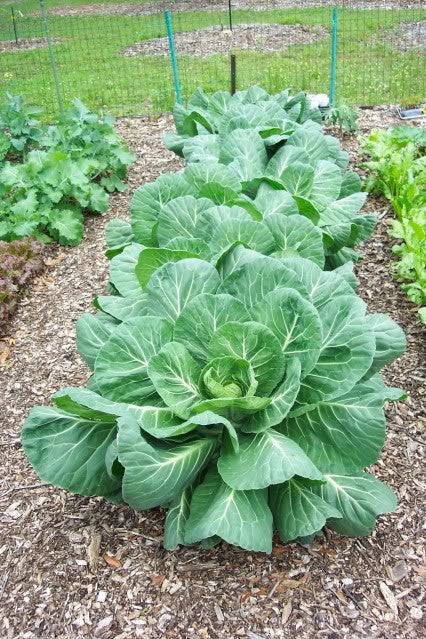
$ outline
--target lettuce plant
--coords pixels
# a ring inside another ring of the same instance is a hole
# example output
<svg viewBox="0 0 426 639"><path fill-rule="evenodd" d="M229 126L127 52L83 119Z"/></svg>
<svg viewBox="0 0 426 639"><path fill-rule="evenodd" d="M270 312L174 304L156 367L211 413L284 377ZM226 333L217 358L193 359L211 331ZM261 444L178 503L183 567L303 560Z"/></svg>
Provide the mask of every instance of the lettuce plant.
<svg viewBox="0 0 426 639"><path fill-rule="evenodd" d="M284 541L315 535L325 524L347 535L366 535L373 527L376 515L393 510L396 501L391 491L363 469L376 461L384 442L385 421L383 411L384 400L401 398L401 390L385 387L378 371L404 350L404 337L399 327L384 315L367 315L365 305L338 272L324 272L314 261L295 256L277 258L263 255L237 244L215 262L185 256L183 249L144 248L134 264L121 253L111 261L111 281L129 307L117 313L111 300L121 300L117 295L98 300L98 314L85 314L78 322L78 351L93 371L87 388L66 388L53 397L55 407L35 407L23 427L22 440L28 459L43 480L79 494L99 496L143 510L159 506L167 508L164 542L166 548L199 542L209 545L221 539L246 549L270 552L274 528Z"/></svg>

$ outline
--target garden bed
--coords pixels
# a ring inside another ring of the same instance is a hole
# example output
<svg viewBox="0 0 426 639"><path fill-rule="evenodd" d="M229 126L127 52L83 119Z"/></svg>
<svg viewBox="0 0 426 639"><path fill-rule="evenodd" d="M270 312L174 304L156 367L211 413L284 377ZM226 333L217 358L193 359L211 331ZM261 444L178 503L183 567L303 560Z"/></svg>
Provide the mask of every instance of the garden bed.
<svg viewBox="0 0 426 639"><path fill-rule="evenodd" d="M392 32L390 38L393 46L403 52L416 52L426 54L426 21L419 21L417 22L407 22L401 23L397 29Z"/></svg>
<svg viewBox="0 0 426 639"><path fill-rule="evenodd" d="M42 48L47 48L48 44L47 39L42 37L34 37L32 38L20 38L17 43L15 40L5 41L0 41L0 53L11 53L21 51L25 51ZM60 38L55 38L51 40L53 44L57 44L61 42Z"/></svg>
<svg viewBox="0 0 426 639"><path fill-rule="evenodd" d="M2 430L0 440L3 464L0 489L0 594L3 613L2 635L11 639L90 637L123 639L168 637L214 639L260 639L283 637L343 639L382 638L409 639L422 636L424 620L422 594L426 578L422 505L424 501L424 450L426 435L425 382L425 330L418 323L416 312L388 271L392 256L386 231L387 205L384 200L371 198L365 212L379 212L379 225L373 237L362 247L366 260L359 265L360 292L372 312L387 312L404 327L409 341L406 354L386 370L387 382L405 387L410 394L408 401L392 405L388 412L388 436L383 458L374 468L375 475L386 482L399 494L398 512L381 517L374 533L365 539L347 539L332 533L309 548L275 543L272 556L248 552L222 544L210 551L190 547L167 553L161 546L164 512L159 509L142 513L98 499L81 498L40 484L24 456L19 439L20 426L32 405L50 401L51 393L65 385L76 386L85 382L89 372L75 351L75 321L82 312L90 309L93 296L106 290L108 262L104 256L105 224L113 217L126 218L131 192L139 185L180 166L180 161L160 145L161 132L172 127L168 116L156 120L122 119L117 128L139 158L130 171L128 193L112 195L110 211L105 217L88 217L85 237L78 248L62 248L52 257L50 271L35 282L18 311L10 328L11 352L5 367L0 368ZM364 111L360 122L364 132L381 123L387 126L399 121L385 110ZM358 145L351 139L344 143L356 162Z"/></svg>
<svg viewBox="0 0 426 639"><path fill-rule="evenodd" d="M260 52L271 52L281 50L296 44L308 44L319 40L327 34L327 30L318 25L310 26L297 24L291 25L259 24L238 24L231 30L216 26L196 30L188 32L180 32L175 34L175 45L179 53L204 57L223 53L230 49L237 50L252 50ZM164 37L137 43L126 48L123 52L125 56L148 55L168 56L169 52L168 38Z"/></svg>

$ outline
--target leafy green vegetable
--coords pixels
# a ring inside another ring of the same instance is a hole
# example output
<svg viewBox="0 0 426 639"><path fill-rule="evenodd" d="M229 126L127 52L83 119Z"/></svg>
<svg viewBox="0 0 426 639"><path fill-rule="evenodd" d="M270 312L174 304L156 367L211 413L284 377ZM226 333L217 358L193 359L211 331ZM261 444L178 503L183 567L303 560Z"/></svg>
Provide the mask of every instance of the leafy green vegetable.
<svg viewBox="0 0 426 639"><path fill-rule="evenodd" d="M222 539L250 550L270 552L274 525L284 542L317 533L325 523L346 535L368 534L377 515L395 508L393 494L362 468L375 462L383 445L385 425L383 403L401 397L401 390L385 388L377 370L403 352L404 338L398 326L384 316L370 316L350 285L336 272L324 272L314 261L298 256L276 258L233 244L216 265L201 259L174 254L180 251L131 244L111 260L111 281L120 293L109 298L134 309L132 318L127 310L122 317L99 297L100 313L83 316L78 323L78 349L94 372L88 389L67 388L54 395L55 408L34 408L24 425L21 439L28 457L41 479L83 495L101 495L142 510L158 506L169 507L164 542L166 547ZM193 212L196 229L199 200L183 195L183 215ZM200 212L220 214L214 205ZM151 252L148 261L141 259L146 251Z"/></svg>
<svg viewBox="0 0 426 639"><path fill-rule="evenodd" d="M0 239L10 241L31 235L43 241L53 238L62 244L76 245L81 241L83 234L83 210L104 214L108 207L108 192L126 189L122 181L133 158L114 130L112 117L100 118L86 109L79 100L74 101L73 106L55 125L45 126L33 117L42 111L26 104L21 97L9 96L9 103L0 109Z"/></svg>
<svg viewBox="0 0 426 639"><path fill-rule="evenodd" d="M324 248L317 262L329 269L359 258L352 248L371 234L375 224L374 215L365 216L359 213L366 196L360 192L360 179L352 172L343 173L349 160L336 139L322 133L320 110L311 108L304 93L290 99L288 90L277 96L270 96L258 87L252 87L253 91L237 93L234 97L224 93L207 96L199 88L188 102L187 109L177 104L174 112L177 134L165 135L165 145L184 157L188 164L183 176L179 176L181 194L208 198L216 204L243 207L258 223L275 209L286 215L295 214L302 215L321 229ZM162 195L150 218L146 209L143 231L135 234L139 242L155 245L160 238L146 235L154 225L163 201L176 198L176 192ZM264 248L253 246L255 250L266 252ZM192 192L188 188L183 179L191 184ZM165 190L167 177L162 178ZM146 198L141 187L141 197Z"/></svg>
<svg viewBox="0 0 426 639"><path fill-rule="evenodd" d="M385 194L397 216L397 220L391 220L389 234L400 241L392 250L400 259L393 264L393 270L399 280L405 282L400 286L407 294L410 300L421 307L419 311L421 320L424 321L424 308L426 301L426 136L424 131L412 126L403 126L387 130L373 130L369 137L363 140L364 149L372 158L363 165L372 172L367 182L367 188Z"/></svg>

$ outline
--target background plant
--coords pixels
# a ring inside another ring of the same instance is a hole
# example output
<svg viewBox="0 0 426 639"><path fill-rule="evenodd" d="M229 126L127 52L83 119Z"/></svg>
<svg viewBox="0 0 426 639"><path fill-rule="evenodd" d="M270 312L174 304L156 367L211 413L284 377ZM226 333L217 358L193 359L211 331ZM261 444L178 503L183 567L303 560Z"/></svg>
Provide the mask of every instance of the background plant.
<svg viewBox="0 0 426 639"><path fill-rule="evenodd" d="M423 308L426 302L426 131L412 126L402 126L387 130L373 130L370 136L363 141L363 149L372 158L363 165L372 172L366 183L368 189L383 194L389 201L398 218L390 222L390 235L400 241L392 250L400 259L393 265L393 270L398 278L404 282L401 286L411 301ZM425 321L425 309L420 307L420 318Z"/></svg>
<svg viewBox="0 0 426 639"><path fill-rule="evenodd" d="M3 109L4 116L0 126L0 165L3 158L3 166L0 172L0 239L10 241L31 235L43 241L54 239L63 244L75 245L81 241L83 234L83 211L105 213L108 207L108 192L121 191L127 188L123 181L134 158L114 130L114 119L110 117L100 117L88 111L80 101L75 100L71 109L53 125L46 125L32 119L41 111L27 105L19 96L9 96L8 103Z"/></svg>
<svg viewBox="0 0 426 639"><path fill-rule="evenodd" d="M14 311L16 307L23 288L29 283L31 279L43 269L44 263L42 256L43 250L43 244L30 238L21 241L7 242L0 242L0 335L6 330L7 322Z"/></svg>
<svg viewBox="0 0 426 639"><path fill-rule="evenodd" d="M357 121L358 117L357 112L349 103L341 99L337 104L338 105L329 108L324 114L324 118L325 122L330 123L339 127L341 133L352 134L356 132L357 128Z"/></svg>

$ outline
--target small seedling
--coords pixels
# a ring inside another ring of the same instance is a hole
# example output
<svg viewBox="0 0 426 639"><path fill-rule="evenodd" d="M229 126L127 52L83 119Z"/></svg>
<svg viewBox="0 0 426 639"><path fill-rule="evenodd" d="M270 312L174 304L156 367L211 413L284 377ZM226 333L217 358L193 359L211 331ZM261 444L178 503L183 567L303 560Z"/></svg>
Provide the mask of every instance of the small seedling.
<svg viewBox="0 0 426 639"><path fill-rule="evenodd" d="M358 116L356 110L348 103L344 101L340 101L336 106L332 107L327 111L325 112L324 117L325 121L335 125L338 125L341 133L350 134L354 133L357 129L357 120Z"/></svg>

